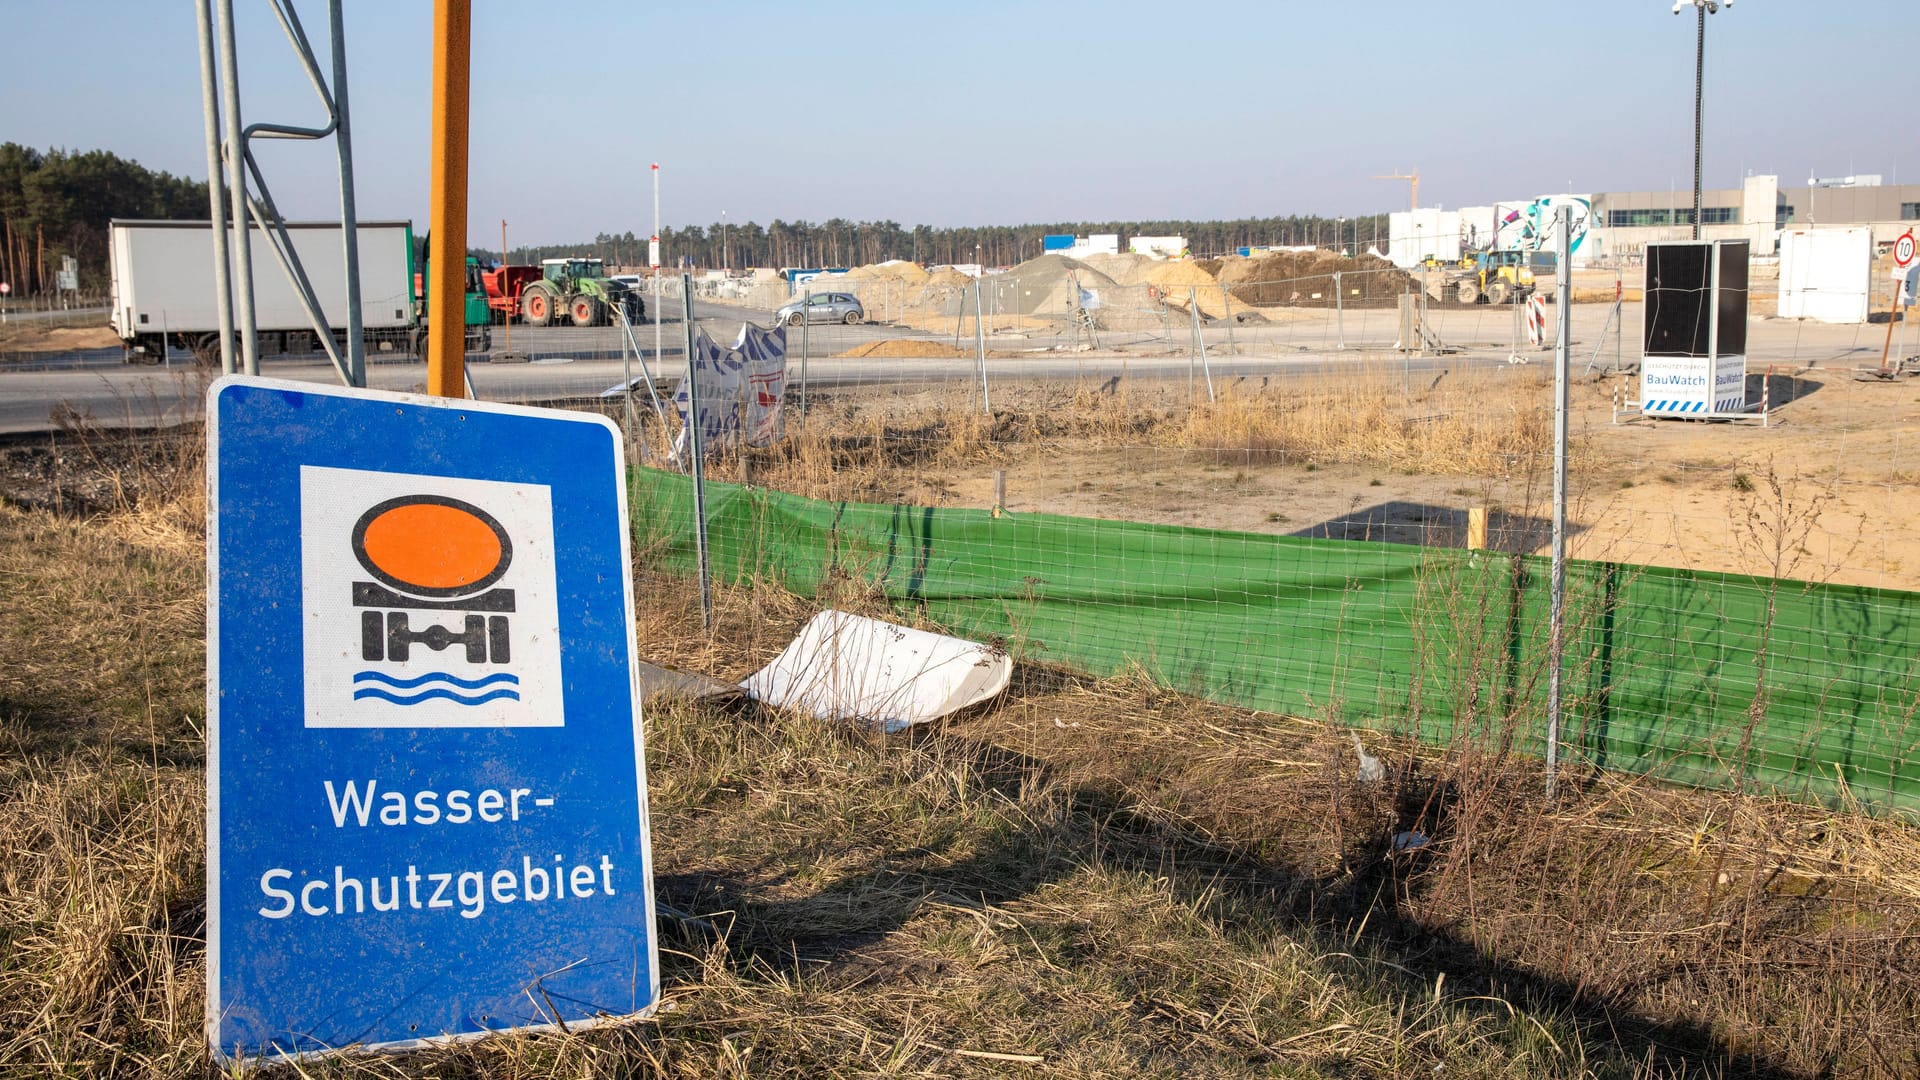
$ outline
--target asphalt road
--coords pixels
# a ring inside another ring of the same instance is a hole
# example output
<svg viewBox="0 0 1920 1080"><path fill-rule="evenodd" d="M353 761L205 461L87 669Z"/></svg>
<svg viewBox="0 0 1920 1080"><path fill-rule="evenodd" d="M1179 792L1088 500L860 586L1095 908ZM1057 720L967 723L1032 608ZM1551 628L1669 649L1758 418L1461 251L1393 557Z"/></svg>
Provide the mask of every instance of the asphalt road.
<svg viewBox="0 0 1920 1080"><path fill-rule="evenodd" d="M113 364L0 373L0 434L58 429L63 413L109 427L163 426L198 419L207 387L218 372L184 363L171 367L130 367L116 360ZM530 348L531 362L507 363L475 354L467 370L477 396L491 401L540 402L593 397L620 386L629 368L618 357L598 348L575 349L584 356ZM986 364L988 386L1014 381L1103 382L1112 377L1182 380L1199 371L1186 355L1141 356L1086 353L1043 353L1014 359L992 358ZM808 356L804 369L808 392L968 383L980 379L976 358L852 359ZM1277 357L1211 356L1207 368L1218 386L1240 377L1283 378L1362 364L1359 354L1299 354ZM652 356L651 326L639 330L647 358L632 363L633 379L649 373L663 393L672 390L684 363L684 347L667 346L660 357ZM413 362L369 364L369 385L380 390L417 391L424 387L425 365ZM339 381L324 358L264 361L262 375L328 384ZM1432 378L1430 372L1474 361L1458 357L1415 358L1406 365L1410 378ZM890 327L835 328L852 337L898 336ZM790 391L800 388L801 370L790 369ZM684 330L681 324L670 324L664 337ZM830 347L845 352L847 336ZM524 333L516 328L516 351Z"/></svg>
<svg viewBox="0 0 1920 1080"><path fill-rule="evenodd" d="M1373 371L1403 371L1410 384L1430 381L1439 371L1506 363L1511 322L1506 314L1467 310L1434 316L1449 342L1461 343L1467 351L1405 360L1385 347L1395 331L1393 312L1347 312L1343 328L1328 316L1236 331L1218 323L1204 332L1216 386L1240 378L1283 378L1363 366ZM59 429L64 414L108 426L151 426L197 419L208 383L216 375L177 350L164 367L129 366L116 348L8 363L0 371L0 434ZM545 402L594 397L623 382L622 335L618 328L526 327L494 328L491 352L469 356L468 373L477 395L490 400ZM1100 352L1046 352L1056 338L990 338L988 348L1000 354L986 361L987 384L1044 381L1101 383L1118 374L1145 380L1184 380L1199 373L1187 352L1187 331L1180 326L1164 334L1102 335ZM942 338L888 325L807 327L806 386L812 392L978 382L979 363L971 357L914 359L841 358L836 355L877 338ZM684 363L686 327L669 299L666 319L633 328L640 359L633 361L633 376L649 373L663 392L673 388ZM695 322L716 341L730 344L743 320L770 324L771 311L696 301ZM425 365L396 353L370 353L369 382L375 388L407 391L424 388ZM264 359L262 374L323 384L339 381L322 354ZM1600 340L1606 305L1583 305L1575 309L1575 370L1590 359L1582 341ZM1796 328L1787 351L1805 360L1815 351ZM798 360L799 332L789 328L789 357ZM1628 342L1638 338L1638 310L1629 313ZM1844 355L1859 331L1833 342ZM789 388L798 390L802 373L792 369ZM1533 352L1534 362L1545 363L1552 354ZM1367 341L1366 352L1340 346Z"/></svg>

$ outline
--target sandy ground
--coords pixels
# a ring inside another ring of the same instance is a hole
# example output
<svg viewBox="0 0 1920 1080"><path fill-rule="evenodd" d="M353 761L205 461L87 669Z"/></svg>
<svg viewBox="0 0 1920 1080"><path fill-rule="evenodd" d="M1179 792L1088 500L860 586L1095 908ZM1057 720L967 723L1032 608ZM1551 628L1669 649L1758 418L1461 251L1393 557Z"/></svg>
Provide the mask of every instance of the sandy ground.
<svg viewBox="0 0 1920 1080"><path fill-rule="evenodd" d="M1614 424L1612 404L1619 380L1595 377L1574 384L1570 424L1575 463L1569 479L1570 552L1574 557L1782 576L1797 579L1920 591L1920 381L1860 383L1843 371L1812 372L1773 379L1775 407L1768 425L1633 419ZM1519 461L1503 476L1466 476L1339 461L1274 461L1270 456L1184 450L1151 443L1090 446L1063 439L1008 443L1001 459L974 467L924 466L898 495L939 505L990 506L995 468L1005 469L1008 509L1275 534L1450 546L1464 545L1469 507L1491 511L1491 547L1545 554L1550 550L1551 458ZM1550 372L1510 368L1512 378L1550 403ZM1048 402L1001 391L996 407L1048 409ZM932 397L895 403L900 413L933 406ZM1169 401L1185 390L1167 387Z"/></svg>

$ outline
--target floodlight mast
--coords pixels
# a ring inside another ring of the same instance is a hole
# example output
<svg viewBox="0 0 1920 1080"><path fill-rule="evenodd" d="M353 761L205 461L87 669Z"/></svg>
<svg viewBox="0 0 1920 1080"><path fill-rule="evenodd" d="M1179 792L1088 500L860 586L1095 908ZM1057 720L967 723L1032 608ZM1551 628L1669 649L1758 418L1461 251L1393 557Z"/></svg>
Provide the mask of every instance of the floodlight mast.
<svg viewBox="0 0 1920 1080"><path fill-rule="evenodd" d="M1735 0L1676 0L1671 11L1678 16L1689 4L1696 10L1696 70L1695 93L1694 160L1692 239L1698 240L1701 234L1702 202L1702 97L1704 54L1704 31L1706 15L1717 14L1722 4L1730 9Z"/></svg>

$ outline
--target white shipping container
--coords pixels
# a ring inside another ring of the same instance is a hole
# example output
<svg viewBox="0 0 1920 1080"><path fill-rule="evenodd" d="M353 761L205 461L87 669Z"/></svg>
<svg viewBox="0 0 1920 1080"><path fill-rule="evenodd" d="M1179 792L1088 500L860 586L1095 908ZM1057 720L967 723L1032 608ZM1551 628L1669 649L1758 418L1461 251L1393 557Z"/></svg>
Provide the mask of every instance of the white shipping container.
<svg viewBox="0 0 1920 1080"><path fill-rule="evenodd" d="M1873 239L1870 226L1840 228L1797 228L1781 230L1779 241L1778 315L1782 318L1810 319L1827 323L1862 324L1868 320Z"/></svg>
<svg viewBox="0 0 1920 1080"><path fill-rule="evenodd" d="M217 333L218 328L211 228L207 221L115 221L110 224L111 326L129 344L148 335ZM403 330L413 325L413 270L411 225L406 222L359 222L358 229L362 323L367 330ZM289 222L287 228L306 275L330 328L338 331L347 325L342 227L336 222ZM256 328L262 333L312 330L311 320L274 254L266 234L256 227L251 233Z"/></svg>

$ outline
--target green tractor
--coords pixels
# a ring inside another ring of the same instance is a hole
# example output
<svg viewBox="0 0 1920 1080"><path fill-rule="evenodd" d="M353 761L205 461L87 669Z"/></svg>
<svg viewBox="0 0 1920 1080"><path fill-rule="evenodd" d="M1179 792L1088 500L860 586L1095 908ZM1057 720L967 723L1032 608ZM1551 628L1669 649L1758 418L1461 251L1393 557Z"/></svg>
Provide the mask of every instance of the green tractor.
<svg viewBox="0 0 1920 1080"><path fill-rule="evenodd" d="M520 314L528 325L545 326L563 317L580 327L610 324L615 309L624 313L628 322L638 322L644 318L644 303L639 294L620 282L607 277L603 261L596 258L563 258L542 260L542 277L526 284L520 294Z"/></svg>

